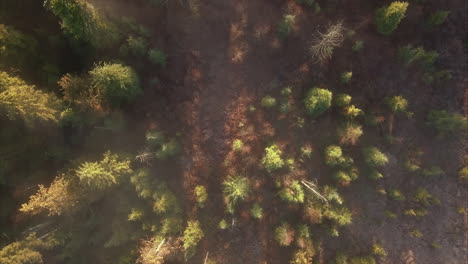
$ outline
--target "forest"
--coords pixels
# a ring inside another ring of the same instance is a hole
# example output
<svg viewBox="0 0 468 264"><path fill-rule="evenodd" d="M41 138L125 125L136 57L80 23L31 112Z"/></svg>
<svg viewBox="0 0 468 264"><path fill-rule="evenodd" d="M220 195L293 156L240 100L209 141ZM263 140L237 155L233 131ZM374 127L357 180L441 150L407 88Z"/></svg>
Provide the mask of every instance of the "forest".
<svg viewBox="0 0 468 264"><path fill-rule="evenodd" d="M417 264L468 264L468 45L466 0L405 0L397 1L343 0L0 0L0 264Z"/></svg>

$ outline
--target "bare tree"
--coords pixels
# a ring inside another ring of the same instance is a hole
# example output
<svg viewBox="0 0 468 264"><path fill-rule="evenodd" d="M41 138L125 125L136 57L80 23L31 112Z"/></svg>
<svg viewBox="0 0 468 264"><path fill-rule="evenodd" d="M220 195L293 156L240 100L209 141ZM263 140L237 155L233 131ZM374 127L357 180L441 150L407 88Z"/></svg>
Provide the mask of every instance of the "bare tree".
<svg viewBox="0 0 468 264"><path fill-rule="evenodd" d="M318 61L318 62L323 63L330 59L332 56L334 48L341 46L344 40L344 33L343 35L344 28L341 21L333 25L330 25L326 33L322 33L318 31L314 36L310 50L312 57Z"/></svg>

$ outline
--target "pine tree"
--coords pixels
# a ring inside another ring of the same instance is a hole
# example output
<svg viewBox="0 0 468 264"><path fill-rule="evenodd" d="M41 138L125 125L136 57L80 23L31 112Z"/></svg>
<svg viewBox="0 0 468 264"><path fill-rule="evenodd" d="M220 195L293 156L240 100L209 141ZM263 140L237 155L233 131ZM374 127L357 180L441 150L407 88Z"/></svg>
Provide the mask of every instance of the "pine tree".
<svg viewBox="0 0 468 264"><path fill-rule="evenodd" d="M397 1L392 3L388 6L383 7L377 10L376 15L376 19L377 29L381 34L386 35L390 35L397 27L401 21L404 17L409 4L410 3Z"/></svg>

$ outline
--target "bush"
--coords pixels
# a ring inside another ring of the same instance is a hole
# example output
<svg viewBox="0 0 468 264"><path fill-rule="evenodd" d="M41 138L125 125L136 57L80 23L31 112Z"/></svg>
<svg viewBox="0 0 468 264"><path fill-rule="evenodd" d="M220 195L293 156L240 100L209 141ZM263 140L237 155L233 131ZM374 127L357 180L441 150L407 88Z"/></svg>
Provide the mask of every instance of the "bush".
<svg viewBox="0 0 468 264"><path fill-rule="evenodd" d="M244 145L242 141L243 140L237 139L235 139L232 144L232 147L233 151L237 152L241 152Z"/></svg>
<svg viewBox="0 0 468 264"><path fill-rule="evenodd" d="M288 86L284 88L281 91L281 95L285 97L288 97L292 95L292 87L290 86Z"/></svg>
<svg viewBox="0 0 468 264"><path fill-rule="evenodd" d="M372 245L372 253L376 256L386 256L387 254L384 248L381 244L376 243Z"/></svg>
<svg viewBox="0 0 468 264"><path fill-rule="evenodd" d="M313 117L316 117L323 113L331 106L332 94L333 93L328 90L319 88L314 88L310 90L309 90L304 101L306 109L309 115Z"/></svg>
<svg viewBox="0 0 468 264"><path fill-rule="evenodd" d="M375 169L371 169L368 173L368 177L373 180L377 180L383 178L383 176L379 171Z"/></svg>
<svg viewBox="0 0 468 264"><path fill-rule="evenodd" d="M363 41L360 40L356 40L353 45L352 48L352 49L354 52L358 52L362 50L364 46L364 45Z"/></svg>
<svg viewBox="0 0 468 264"><path fill-rule="evenodd" d="M380 167L385 165L388 163L388 159L386 155L381 152L378 148L374 147L367 147L363 149L363 154L365 162L371 167Z"/></svg>
<svg viewBox="0 0 468 264"><path fill-rule="evenodd" d="M146 40L144 38L140 37L129 36L126 41L127 41L125 45L121 47L121 52L125 54L132 55L130 56L143 57L146 53L148 44Z"/></svg>
<svg viewBox="0 0 468 264"><path fill-rule="evenodd" d="M409 4L406 2L402 2L396 1L387 6L383 7L377 10L375 20L377 27L378 32L384 35L390 35L398 26L401 21L404 17Z"/></svg>
<svg viewBox="0 0 468 264"><path fill-rule="evenodd" d="M141 89L139 84L139 80L135 71L131 67L118 64L101 63L97 65L89 72L92 86L96 90L98 95L102 95L104 100L111 106L117 107L123 103L126 103L134 100L137 95L141 93Z"/></svg>
<svg viewBox="0 0 468 264"><path fill-rule="evenodd" d="M348 83L351 80L352 76L352 72L350 71L348 72L343 72L341 76L341 82L344 84Z"/></svg>
<svg viewBox="0 0 468 264"><path fill-rule="evenodd" d="M278 31L280 38L284 39L288 36L292 29L295 22L295 16L290 14L285 14L287 15L284 15L282 20L278 26Z"/></svg>
<svg viewBox="0 0 468 264"><path fill-rule="evenodd" d="M349 185L349 184L352 180L351 178L346 171L338 170L340 171L335 172L334 177L339 183L340 185L344 186Z"/></svg>
<svg viewBox="0 0 468 264"><path fill-rule="evenodd" d="M400 96L392 96L394 97L387 98L386 101L387 106L390 108L393 113L397 113L406 112L407 110L408 102L404 97Z"/></svg>
<svg viewBox="0 0 468 264"><path fill-rule="evenodd" d="M261 101L261 106L267 109L274 107L276 104L276 99L272 97L267 95L268 96L263 97Z"/></svg>
<svg viewBox="0 0 468 264"><path fill-rule="evenodd" d="M296 203L303 203L304 201L304 192L300 183L296 180L295 180L288 184L287 184L280 190L279 195L281 199L287 202Z"/></svg>
<svg viewBox="0 0 468 264"><path fill-rule="evenodd" d="M352 98L350 95L346 94L338 94L338 95L335 100L335 106L340 108L345 107L349 105L350 105Z"/></svg>
<svg viewBox="0 0 468 264"><path fill-rule="evenodd" d="M199 242L204 236L204 234L200 226L200 225L199 221L187 221L187 226L184 232L183 241L183 247L185 251L185 255L186 259L188 259L194 255L196 247Z"/></svg>
<svg viewBox="0 0 468 264"><path fill-rule="evenodd" d="M262 159L262 164L265 169L269 172L272 172L281 168L285 166L285 161L281 158L282 152L277 145L270 145L272 146L266 148L265 151L264 157Z"/></svg>
<svg viewBox="0 0 468 264"><path fill-rule="evenodd" d="M413 201L421 204L425 206L428 206L436 204L436 205L440 204L440 200L436 198L432 195L424 188L420 187L421 188L418 188L413 198Z"/></svg>
<svg viewBox="0 0 468 264"><path fill-rule="evenodd" d="M158 49L150 49L148 52L148 58L152 64L157 65L163 67L165 67L167 63L167 57L164 52Z"/></svg>
<svg viewBox="0 0 468 264"><path fill-rule="evenodd" d="M420 47L413 48L412 44L403 47L399 48L398 54L403 63L407 66L412 65L410 64L416 63L421 66L424 70L428 71L433 69L433 65L440 54L434 51L426 51L424 48Z"/></svg>
<svg viewBox="0 0 468 264"><path fill-rule="evenodd" d="M205 203L208 197L208 194L205 187L201 185L199 185L195 187L194 191L195 199L199 207L202 208L205 206Z"/></svg>
<svg viewBox="0 0 468 264"><path fill-rule="evenodd" d="M389 195L391 199L398 201L404 201L406 199L402 192L396 189L392 189L391 191L390 189Z"/></svg>
<svg viewBox="0 0 468 264"><path fill-rule="evenodd" d="M218 226L221 230L225 230L227 227L227 223L225 219L223 219L219 222Z"/></svg>
<svg viewBox="0 0 468 264"><path fill-rule="evenodd" d="M331 206L324 211L324 217L332 221L338 225L341 226L348 225L352 223L352 213L345 207L335 207Z"/></svg>
<svg viewBox="0 0 468 264"><path fill-rule="evenodd" d="M313 151L313 150L312 146L308 145L300 147L301 157L307 158L311 158Z"/></svg>
<svg viewBox="0 0 468 264"><path fill-rule="evenodd" d="M325 150L325 161L327 165L334 167L338 166L345 167L349 166L353 163L352 159L348 157L344 157L342 151L341 147L334 145L330 145L332 146L328 146Z"/></svg>
<svg viewBox="0 0 468 264"><path fill-rule="evenodd" d="M304 248L299 249L294 252L292 259L289 263L290 264L308 264L312 263L315 253L314 248L310 245L309 245Z"/></svg>
<svg viewBox="0 0 468 264"><path fill-rule="evenodd" d="M261 219L263 216L263 208L257 203L255 203L251 209L251 211L250 211L253 218L257 219Z"/></svg>
<svg viewBox="0 0 468 264"><path fill-rule="evenodd" d="M354 257L350 259L349 264L376 264L376 263L375 259L369 256L365 257Z"/></svg>
<svg viewBox="0 0 468 264"><path fill-rule="evenodd" d="M283 223L275 229L275 238L279 245L282 246L289 246L294 240L295 232L293 228L288 224L287 223Z"/></svg>
<svg viewBox="0 0 468 264"><path fill-rule="evenodd" d="M450 113L444 110L438 111L434 110L429 113L427 118L428 122L428 125L436 129L440 137L457 136L461 135L465 135L468 131L468 119L465 117L457 113Z"/></svg>
<svg viewBox="0 0 468 264"><path fill-rule="evenodd" d="M176 140L177 139L171 139L167 142L162 144L160 149L157 151L156 152L156 158L160 160L166 160L175 156L179 154L180 150L180 146Z"/></svg>
<svg viewBox="0 0 468 264"><path fill-rule="evenodd" d="M154 130L148 130L145 135L147 145L151 147L158 147L162 145L166 140L165 136L164 136L163 132L158 131Z"/></svg>
<svg viewBox="0 0 468 264"><path fill-rule="evenodd" d="M347 124L343 126L338 129L338 137L340 141L340 144L348 145L355 145L363 133L362 128L362 126L352 123L347 123Z"/></svg>
<svg viewBox="0 0 468 264"><path fill-rule="evenodd" d="M248 178L243 177L239 176L229 176L223 183L223 193L225 197L228 207L228 212L233 212L235 204L238 202L246 199L250 191L250 186Z"/></svg>
<svg viewBox="0 0 468 264"><path fill-rule="evenodd" d="M345 107L343 111L343 115L347 118L349 119L353 119L363 114L363 111L355 106L356 105L351 105L346 107Z"/></svg>
<svg viewBox="0 0 468 264"><path fill-rule="evenodd" d="M466 180L464 181L468 180L468 166L464 166L466 167L461 168L458 173L459 177L462 180Z"/></svg>
<svg viewBox="0 0 468 264"><path fill-rule="evenodd" d="M451 13L448 11L442 10L438 10L429 17L426 22L427 27L432 28L439 25L443 24L446 20L448 16Z"/></svg>

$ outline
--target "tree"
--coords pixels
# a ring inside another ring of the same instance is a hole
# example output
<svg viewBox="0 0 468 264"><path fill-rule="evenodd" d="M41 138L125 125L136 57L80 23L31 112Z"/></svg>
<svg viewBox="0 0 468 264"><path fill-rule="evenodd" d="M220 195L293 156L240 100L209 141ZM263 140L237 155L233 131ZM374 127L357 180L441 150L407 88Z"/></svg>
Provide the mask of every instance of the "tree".
<svg viewBox="0 0 468 264"><path fill-rule="evenodd" d="M304 101L306 109L309 115L313 117L316 117L323 113L329 108L330 108L332 99L332 92L326 89L316 88L312 88L314 89L309 90Z"/></svg>
<svg viewBox="0 0 468 264"><path fill-rule="evenodd" d="M280 190L279 195L281 199L287 202L296 203L303 203L304 201L304 192L301 185L298 180L293 180L292 182L288 183L286 183L284 187Z"/></svg>
<svg viewBox="0 0 468 264"><path fill-rule="evenodd" d="M388 163L388 159L386 155L381 152L378 148L374 147L367 147L363 149L363 153L364 159L367 164L372 167L381 167L387 164Z"/></svg>
<svg viewBox="0 0 468 264"><path fill-rule="evenodd" d="M261 106L267 109L274 107L276 104L276 100L275 98L268 95L264 97L263 97L261 101Z"/></svg>
<svg viewBox="0 0 468 264"><path fill-rule="evenodd" d="M205 186L199 185L197 186L196 186L194 191L195 199L199 207L202 208L205 206L205 203L208 197L208 194L206 190Z"/></svg>
<svg viewBox="0 0 468 264"><path fill-rule="evenodd" d="M141 93L141 90L138 77L135 71L131 67L116 63L112 64L108 63L98 63L89 73L92 87L96 90L98 95L102 98L102 100L111 106L116 107L124 103L130 102L135 99L136 96Z"/></svg>
<svg viewBox="0 0 468 264"><path fill-rule="evenodd" d="M59 177L56 177L49 187L47 188L42 185L39 185L39 189L35 194L31 196L28 203L22 204L20 211L29 215L35 215L47 211L49 216L60 215L66 213L70 213L76 206L78 202L78 198L76 193L71 189L70 182L63 176Z"/></svg>
<svg viewBox="0 0 468 264"><path fill-rule="evenodd" d="M199 242L204 236L203 230L201 229L199 221L187 221L187 226L184 232L183 241L183 247L185 251L185 255L186 259L188 259L194 255L196 247Z"/></svg>
<svg viewBox="0 0 468 264"><path fill-rule="evenodd" d="M165 53L161 50L157 49L150 49L148 52L148 58L152 64L157 65L163 67L165 67L167 63L167 57Z"/></svg>
<svg viewBox="0 0 468 264"><path fill-rule="evenodd" d="M313 58L317 60L318 62L323 63L330 59L332 56L334 49L341 46L344 40L344 33L343 35L344 28L341 22L329 26L326 33L317 32L312 42L312 46L310 47L310 51Z"/></svg>
<svg viewBox="0 0 468 264"><path fill-rule="evenodd" d="M93 189L105 189L110 187L118 183L118 182L124 175L133 172L130 168L130 161L120 158L119 156L108 151L109 152L104 153L102 161L92 162L86 162L81 164L78 169L75 170L75 172L80 181L80 184Z"/></svg>
<svg viewBox="0 0 468 264"><path fill-rule="evenodd" d="M257 219L261 219L263 216L263 208L257 203L255 203L251 209L251 211L250 211L253 218Z"/></svg>
<svg viewBox="0 0 468 264"><path fill-rule="evenodd" d="M5 66L25 66L27 62L30 65L36 50L37 44L36 40L14 29L13 27L0 24L0 65Z"/></svg>
<svg viewBox="0 0 468 264"><path fill-rule="evenodd" d="M239 176L229 176L223 183L223 193L225 197L226 201L228 205L228 211L233 212L234 210L234 206L240 201L245 200L250 192L250 186L248 178Z"/></svg>
<svg viewBox="0 0 468 264"><path fill-rule="evenodd" d="M338 135L340 142L340 144L351 145L355 145L363 133L362 128L363 127L354 123L348 123L338 129Z"/></svg>
<svg viewBox="0 0 468 264"><path fill-rule="evenodd" d="M404 97L400 96L392 96L394 97L387 98L386 101L387 106L388 106L393 113L397 113L406 112L408 104L408 102Z"/></svg>
<svg viewBox="0 0 468 264"><path fill-rule="evenodd" d="M283 223L275 229L275 238L279 245L282 246L289 246L294 240L295 230L287 223Z"/></svg>
<svg viewBox="0 0 468 264"><path fill-rule="evenodd" d="M402 2L396 1L387 6L378 9L376 13L376 17L375 19L377 27L378 32L384 35L390 35L398 26L401 21L404 17L409 4L406 2Z"/></svg>
<svg viewBox="0 0 468 264"><path fill-rule="evenodd" d="M243 141L239 139L235 139L232 144L232 150L236 152L241 152L244 146Z"/></svg>
<svg viewBox="0 0 468 264"><path fill-rule="evenodd" d="M290 33L294 25L295 21L295 15L289 14L285 14L281 22L278 26L278 31L280 38L285 39Z"/></svg>
<svg viewBox="0 0 468 264"><path fill-rule="evenodd" d="M426 71L432 71L433 65L437 59L439 55L436 51L427 51L422 47L414 47L410 44L399 48L398 53L399 58L403 62L406 67L414 63L416 63L422 67Z"/></svg>
<svg viewBox="0 0 468 264"><path fill-rule="evenodd" d="M50 121L57 122L59 113L60 102L55 95L45 93L35 89L35 87L31 85L27 85L24 81L16 77L11 76L5 72L0 71L0 112L6 115L11 121L19 118L25 121L27 125L31 125L36 121Z"/></svg>
<svg viewBox="0 0 468 264"><path fill-rule="evenodd" d="M461 135L465 135L468 131L468 119L460 114L456 113L450 113L444 110L434 110L430 111L427 117L428 125L436 129L440 137L457 136Z"/></svg>
<svg viewBox="0 0 468 264"><path fill-rule="evenodd" d="M116 39L116 34L113 27L101 16L99 14L97 10L92 4L85 0L44 0L44 6L60 19L60 24L65 33L76 39L91 43L96 46L105 46Z"/></svg>
<svg viewBox="0 0 468 264"><path fill-rule="evenodd" d="M0 250L0 263L5 264L44 264L43 258L41 252L39 251L51 249L57 245L57 241L47 238L41 240L37 238L34 233L29 235L26 239L14 242L6 246Z"/></svg>
<svg viewBox="0 0 468 264"><path fill-rule="evenodd" d="M262 164L265 169L270 173L274 171L284 167L285 163L283 159L281 158L282 152L277 145L273 144L265 149L265 153L262 159Z"/></svg>
<svg viewBox="0 0 468 264"><path fill-rule="evenodd" d="M432 28L442 24L445 22L450 13L450 11L443 10L439 10L430 15L426 22L427 27Z"/></svg>
<svg viewBox="0 0 468 264"><path fill-rule="evenodd" d="M327 165L334 167L338 166L342 166L346 167L352 164L354 162L351 158L343 156L342 150L341 147L334 145L330 145L332 146L328 146L325 150L325 161Z"/></svg>

